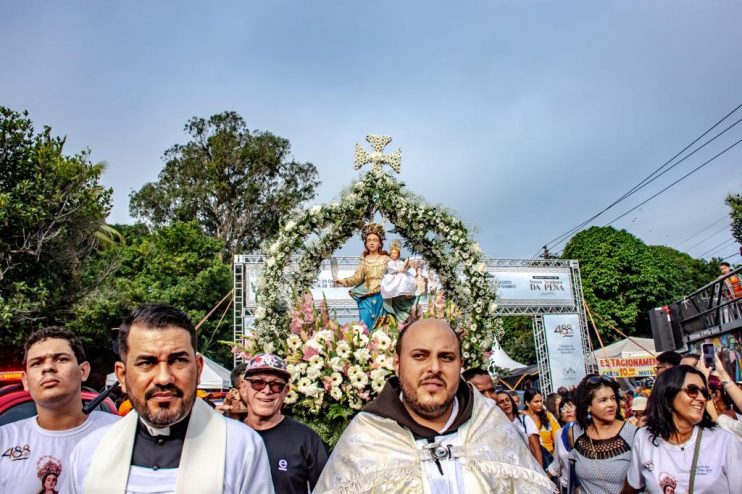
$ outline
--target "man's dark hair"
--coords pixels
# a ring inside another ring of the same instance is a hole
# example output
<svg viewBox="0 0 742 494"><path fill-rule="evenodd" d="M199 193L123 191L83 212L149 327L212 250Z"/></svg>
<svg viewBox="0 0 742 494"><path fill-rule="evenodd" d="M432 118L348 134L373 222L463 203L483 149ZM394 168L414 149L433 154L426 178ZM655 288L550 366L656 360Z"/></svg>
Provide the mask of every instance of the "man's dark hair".
<svg viewBox="0 0 742 494"><path fill-rule="evenodd" d="M22 365L24 369L26 368L28 353L31 346L37 343L50 339L62 339L67 341L73 352L78 364L86 361L86 355L82 344L73 332L65 328L57 326L50 326L36 331L29 335L24 345L24 353Z"/></svg>
<svg viewBox="0 0 742 494"><path fill-rule="evenodd" d="M402 343L404 336L408 333L410 329L416 325L426 322L432 321L436 321L449 328L454 334L458 343L459 351L459 357L463 357L461 345L461 340L458 333L451 327L449 323L443 320L428 318L430 319L419 319L403 329L399 334L395 347L395 352L397 355L401 355Z"/></svg>
<svg viewBox="0 0 742 494"><path fill-rule="evenodd" d="M703 374L695 368L687 365L678 365L663 372L656 380L648 401L646 413L647 417L647 428L650 433L650 439L654 445L659 445L657 438L667 439L673 434L678 432L674 420L674 410L673 403L676 396L684 386L685 379L687 374L694 374L700 377L705 387L707 382ZM715 425L705 408L700 424L698 424L699 428L714 429Z"/></svg>
<svg viewBox="0 0 742 494"><path fill-rule="evenodd" d="M719 263L719 266L725 266L729 268L731 268L731 264L729 262L723 261Z"/></svg>
<svg viewBox="0 0 742 494"><path fill-rule="evenodd" d="M477 376L484 375L490 377L490 374L486 370L479 367L476 367L465 370L462 374L463 379L468 382L471 379Z"/></svg>
<svg viewBox="0 0 742 494"><path fill-rule="evenodd" d="M657 362L664 364L668 364L672 366L676 366L680 364L682 357L679 353L672 351L666 351L656 356Z"/></svg>
<svg viewBox="0 0 742 494"><path fill-rule="evenodd" d="M151 303L142 305L136 309L124 320L119 329L118 338L119 355L124 359L128 351L128 335L132 326L137 325L142 326L148 329L165 329L171 327L181 328L189 333L194 352L198 351L197 335L195 327L189 317L181 311L171 306L164 304Z"/></svg>
<svg viewBox="0 0 742 494"><path fill-rule="evenodd" d="M232 388L238 388L239 384L239 381L244 375L247 364L248 363L244 362L235 367L231 372L230 380L231 379Z"/></svg>

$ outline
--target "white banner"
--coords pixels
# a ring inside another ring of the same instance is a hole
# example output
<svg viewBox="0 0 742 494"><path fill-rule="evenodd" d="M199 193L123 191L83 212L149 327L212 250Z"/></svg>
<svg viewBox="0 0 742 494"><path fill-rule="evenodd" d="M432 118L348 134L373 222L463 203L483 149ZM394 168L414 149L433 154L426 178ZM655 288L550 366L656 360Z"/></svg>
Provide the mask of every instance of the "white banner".
<svg viewBox="0 0 742 494"><path fill-rule="evenodd" d="M555 392L561 385L568 388L578 385L585 375L584 355L582 344L580 321L577 314L561 314L557 315L544 315L543 319L548 353L552 387Z"/></svg>
<svg viewBox="0 0 742 494"><path fill-rule="evenodd" d="M498 305L540 305L541 304L575 306L571 280L571 274L569 268L557 268L551 269L539 267L533 268L490 268L489 272L495 277L495 284Z"/></svg>

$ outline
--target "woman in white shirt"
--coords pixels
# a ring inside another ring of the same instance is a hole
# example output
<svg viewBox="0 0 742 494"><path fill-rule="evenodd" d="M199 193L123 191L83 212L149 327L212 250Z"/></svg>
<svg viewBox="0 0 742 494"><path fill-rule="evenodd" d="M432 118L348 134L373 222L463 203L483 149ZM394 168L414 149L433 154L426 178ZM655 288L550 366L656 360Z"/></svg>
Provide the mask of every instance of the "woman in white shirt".
<svg viewBox="0 0 742 494"><path fill-rule="evenodd" d="M739 460L742 456L742 444L726 431L716 428L705 409L709 396L705 377L699 370L687 365L680 365L664 371L657 379L648 403L647 426L637 431L632 449L632 458L623 494L634 494L644 489L651 494L664 494L668 492L691 492L695 494L728 494L737 493L742 485L742 470Z"/></svg>
<svg viewBox="0 0 742 494"><path fill-rule="evenodd" d="M500 389L496 393L494 398L498 406L513 424L520 435L526 443L533 455L540 464L542 461L540 441L538 431L532 419L525 415L520 414L513 398L507 391Z"/></svg>

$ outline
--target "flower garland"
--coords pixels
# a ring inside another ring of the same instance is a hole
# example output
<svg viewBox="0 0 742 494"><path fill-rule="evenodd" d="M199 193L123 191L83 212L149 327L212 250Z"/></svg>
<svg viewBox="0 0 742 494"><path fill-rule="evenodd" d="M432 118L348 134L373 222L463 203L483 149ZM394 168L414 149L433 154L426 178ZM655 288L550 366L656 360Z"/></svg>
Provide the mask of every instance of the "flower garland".
<svg viewBox="0 0 742 494"><path fill-rule="evenodd" d="M497 308L486 267L486 259L481 249L470 237L468 230L462 222L440 207L433 206L406 190L404 184L382 171L371 170L341 193L340 200L327 205L311 207L292 216L281 228L276 238L263 249L266 256L265 267L256 286L255 332L260 345L275 344L286 341L289 334L289 309L296 298L308 292L316 279L322 261L328 257L380 211L392 222L410 250L422 255L439 277L445 294L462 312L462 318L467 329L463 332L462 347L466 366L486 364L485 353L491 349L482 343L491 341L500 328L494 316Z"/></svg>

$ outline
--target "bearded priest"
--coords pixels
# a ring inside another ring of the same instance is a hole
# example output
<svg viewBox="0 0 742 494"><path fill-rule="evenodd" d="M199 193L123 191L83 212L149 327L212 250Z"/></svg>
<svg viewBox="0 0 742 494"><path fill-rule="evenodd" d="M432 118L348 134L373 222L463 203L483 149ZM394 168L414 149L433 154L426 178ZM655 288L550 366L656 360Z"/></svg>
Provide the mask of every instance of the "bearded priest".
<svg viewBox="0 0 742 494"><path fill-rule="evenodd" d="M63 492L92 494L103 493L249 493L269 494L274 493L266 450L258 434L241 422L223 417L195 395L203 366L203 357L197 353L197 338L194 325L187 315L175 308L160 304L145 304L129 315L120 327L118 338L120 361L115 364L116 377L132 403L134 410L112 426L99 429L79 443L72 452L67 482Z"/></svg>
<svg viewBox="0 0 742 494"><path fill-rule="evenodd" d="M339 440L313 493L372 493L407 492L440 494L491 493L545 494L555 492L555 486L546 476L525 445L512 425L492 400L484 398L461 379L462 359L459 337L445 321L434 319L420 319L401 332L396 345L394 357L395 376L389 379L379 396L354 418Z"/></svg>

